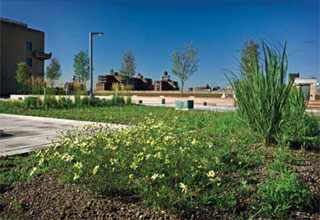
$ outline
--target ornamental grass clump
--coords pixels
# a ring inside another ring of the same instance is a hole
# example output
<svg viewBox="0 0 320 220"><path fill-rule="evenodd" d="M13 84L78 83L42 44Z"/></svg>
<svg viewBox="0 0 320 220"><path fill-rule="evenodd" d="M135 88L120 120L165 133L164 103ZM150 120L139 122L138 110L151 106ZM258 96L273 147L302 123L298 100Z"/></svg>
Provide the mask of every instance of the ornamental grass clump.
<svg viewBox="0 0 320 220"><path fill-rule="evenodd" d="M262 41L262 46L264 59L264 63L260 67L258 59L254 58L250 60L250 64L246 70L241 70L239 78L235 77L231 82L232 86L235 91L238 107L238 112L241 119L248 123L251 128L260 138L264 146L269 146L269 145L277 142L277 137L281 131L281 128L286 120L284 113L288 100L292 86L292 84L285 84L288 62L286 51L286 44L285 44L281 53L273 50ZM293 105L292 108L296 108Z"/></svg>

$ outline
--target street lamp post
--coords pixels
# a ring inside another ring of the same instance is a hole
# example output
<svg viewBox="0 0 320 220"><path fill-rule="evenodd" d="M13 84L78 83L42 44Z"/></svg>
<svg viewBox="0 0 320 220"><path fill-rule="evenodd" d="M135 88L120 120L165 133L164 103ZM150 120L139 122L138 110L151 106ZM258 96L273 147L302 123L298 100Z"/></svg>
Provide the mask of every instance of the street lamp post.
<svg viewBox="0 0 320 220"><path fill-rule="evenodd" d="M92 43L92 36L95 35L101 36L105 34L101 32L89 32L89 69L91 81L90 84L90 98L93 98L94 97L93 92L93 60L92 62L93 57L92 48L93 50Z"/></svg>

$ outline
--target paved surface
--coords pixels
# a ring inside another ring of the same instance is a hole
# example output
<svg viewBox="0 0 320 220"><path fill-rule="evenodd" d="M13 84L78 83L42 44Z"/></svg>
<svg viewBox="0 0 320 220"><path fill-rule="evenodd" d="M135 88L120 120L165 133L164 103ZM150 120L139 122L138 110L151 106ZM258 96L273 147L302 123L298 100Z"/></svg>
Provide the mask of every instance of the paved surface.
<svg viewBox="0 0 320 220"><path fill-rule="evenodd" d="M58 141L59 139L58 131L64 131L81 127L88 124L99 124L94 122L88 122L71 120L59 119L47 118L43 117L25 116L20 115L0 114L0 129L4 131L0 138L0 156L8 155L12 155L24 153L47 147L46 145L50 144L51 140ZM108 126L113 127L121 127L120 125L108 124ZM98 123L104 125L103 123Z"/></svg>
<svg viewBox="0 0 320 220"><path fill-rule="evenodd" d="M215 111L228 112L232 111L236 111L236 107L230 106L208 106L198 105L194 105L194 110L200 110ZM154 106L171 107L175 107L175 105L173 104L163 104L145 103L141 104L143 105L150 106ZM306 109L306 112L312 114L320 114L320 109Z"/></svg>
<svg viewBox="0 0 320 220"><path fill-rule="evenodd" d="M224 111L222 112L231 111L235 111L236 109L236 107L228 106L208 106L198 105L194 105L194 110L200 110L217 111ZM175 104L160 104L148 103L143 103L142 105L150 106L154 106L171 107L175 107Z"/></svg>

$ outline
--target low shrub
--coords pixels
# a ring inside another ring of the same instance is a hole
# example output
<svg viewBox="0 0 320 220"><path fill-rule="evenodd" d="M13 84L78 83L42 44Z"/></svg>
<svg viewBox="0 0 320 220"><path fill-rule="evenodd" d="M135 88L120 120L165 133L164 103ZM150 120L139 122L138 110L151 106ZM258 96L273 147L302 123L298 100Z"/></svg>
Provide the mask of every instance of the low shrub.
<svg viewBox="0 0 320 220"><path fill-rule="evenodd" d="M89 107L90 105L90 98L89 97L85 97L81 99L81 106L84 107Z"/></svg>
<svg viewBox="0 0 320 220"><path fill-rule="evenodd" d="M43 108L47 110L47 109L52 108L58 108L59 106L58 102L55 97L45 96L43 102Z"/></svg>
<svg viewBox="0 0 320 220"><path fill-rule="evenodd" d="M112 99L112 104L115 105L119 105L119 104L121 105L126 103L124 98L123 95L119 94L119 90L117 89L115 89Z"/></svg>
<svg viewBox="0 0 320 220"><path fill-rule="evenodd" d="M24 100L24 102L25 106L32 109L41 108L42 106L42 102L40 98L36 97L26 97Z"/></svg>
<svg viewBox="0 0 320 220"><path fill-rule="evenodd" d="M298 91L294 86L291 91L285 108L283 112L283 116L286 120L286 123L283 123L280 134L278 137L278 141L283 144L289 143L291 147L296 148L302 148L300 147L309 148L319 148L320 144L320 126L319 122L314 115L308 115L306 112L306 105L304 96L302 90Z"/></svg>
<svg viewBox="0 0 320 220"><path fill-rule="evenodd" d="M260 215L268 218L272 218L283 219L288 218L288 214L290 213L290 210L302 211L312 207L313 196L312 193L305 184L301 182L295 174L290 172L283 172L278 175L276 173L272 173L262 184L258 185L258 190L255 196L255 200L253 200L251 208L257 211L257 215Z"/></svg>
<svg viewBox="0 0 320 220"><path fill-rule="evenodd" d="M89 106L96 107L101 107L102 105L102 101L98 98L90 98L89 101Z"/></svg>
<svg viewBox="0 0 320 220"><path fill-rule="evenodd" d="M69 109L74 107L74 104L71 99L67 99L63 97L64 98L60 98L58 101L58 107L64 109Z"/></svg>
<svg viewBox="0 0 320 220"><path fill-rule="evenodd" d="M81 107L82 103L81 101L81 97L79 96L74 96L74 100L76 108L77 107Z"/></svg>
<svg viewBox="0 0 320 220"><path fill-rule="evenodd" d="M130 95L128 96L127 96L126 100L125 104L126 102L126 105L131 105L132 103L132 99Z"/></svg>

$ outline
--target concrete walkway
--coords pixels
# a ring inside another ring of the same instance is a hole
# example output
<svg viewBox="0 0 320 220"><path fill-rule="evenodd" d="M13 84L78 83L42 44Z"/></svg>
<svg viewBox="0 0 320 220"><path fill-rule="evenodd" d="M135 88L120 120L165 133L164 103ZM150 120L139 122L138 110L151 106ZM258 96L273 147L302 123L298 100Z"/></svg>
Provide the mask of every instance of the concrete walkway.
<svg viewBox="0 0 320 220"><path fill-rule="evenodd" d="M100 124L108 126L111 128L127 127L120 125L99 123L93 122L78 121L74 120L58 119L42 117L28 116L5 114L0 114L0 129L4 131L0 138L0 156L21 154L37 150L46 147L46 145L50 144L52 139L56 142L59 138L58 131L65 131L73 129L77 127L81 127L88 124Z"/></svg>
<svg viewBox="0 0 320 220"><path fill-rule="evenodd" d="M237 108L232 106L208 106L198 105L194 105L194 110L201 110L212 111L225 112L229 112L236 111ZM148 103L144 103L141 105L152 106L170 107L175 107L175 105L173 104L160 104ZM306 112L310 114L320 114L320 109L306 109Z"/></svg>

